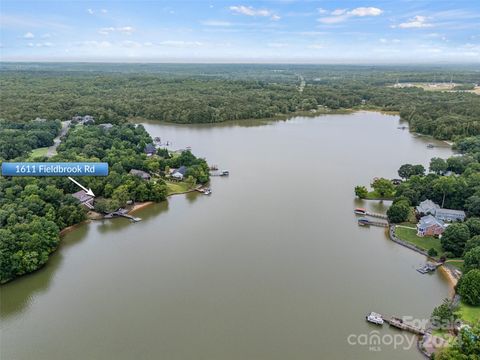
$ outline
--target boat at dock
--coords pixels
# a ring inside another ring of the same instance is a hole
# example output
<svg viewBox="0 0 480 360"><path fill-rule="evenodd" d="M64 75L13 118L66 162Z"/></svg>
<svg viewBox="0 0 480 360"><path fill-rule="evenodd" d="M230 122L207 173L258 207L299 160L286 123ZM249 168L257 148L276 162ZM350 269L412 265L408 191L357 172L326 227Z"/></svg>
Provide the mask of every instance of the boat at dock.
<svg viewBox="0 0 480 360"><path fill-rule="evenodd" d="M128 219L132 221L133 222L138 222L142 220L141 218L132 216L128 214L128 210L121 208L113 212L107 213L108 214L104 215L104 219L111 219L115 217L123 217Z"/></svg>
<svg viewBox="0 0 480 360"><path fill-rule="evenodd" d="M374 312L371 312L366 316L366 320L369 322L379 325L383 325L384 321L382 315Z"/></svg>
<svg viewBox="0 0 480 360"><path fill-rule="evenodd" d="M437 265L433 263L427 263L421 267L416 269L419 273L424 274L436 271Z"/></svg>
<svg viewBox="0 0 480 360"><path fill-rule="evenodd" d="M212 190L210 188L206 188L203 190L203 194L206 195L210 195L212 194Z"/></svg>
<svg viewBox="0 0 480 360"><path fill-rule="evenodd" d="M355 214L362 215L367 215L367 210L364 208L355 208L354 211Z"/></svg>

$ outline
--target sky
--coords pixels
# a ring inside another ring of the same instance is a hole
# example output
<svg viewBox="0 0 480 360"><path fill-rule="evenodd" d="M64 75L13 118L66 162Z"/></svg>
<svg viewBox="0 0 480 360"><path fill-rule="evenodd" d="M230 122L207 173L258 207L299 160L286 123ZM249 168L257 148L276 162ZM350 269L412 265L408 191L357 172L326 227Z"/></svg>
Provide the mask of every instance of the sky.
<svg viewBox="0 0 480 360"><path fill-rule="evenodd" d="M480 1L410 0L382 1L364 0L336 1L294 0L262 1L162 1L146 1L108 0L104 1L62 0L48 1L0 0L0 61L85 61L116 62L232 62L311 63L480 63Z"/></svg>

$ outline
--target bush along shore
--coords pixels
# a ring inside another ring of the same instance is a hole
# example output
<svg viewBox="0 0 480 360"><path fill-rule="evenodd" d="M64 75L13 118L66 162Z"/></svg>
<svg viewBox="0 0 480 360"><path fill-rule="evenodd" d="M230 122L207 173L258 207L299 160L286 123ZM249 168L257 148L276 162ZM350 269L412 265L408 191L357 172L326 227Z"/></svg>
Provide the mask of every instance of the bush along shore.
<svg viewBox="0 0 480 360"><path fill-rule="evenodd" d="M85 197L77 186L64 177L0 177L0 282L5 283L17 277L39 269L48 261L49 256L59 246L61 230L67 230L87 219L89 210L101 215L122 208L130 208L138 203L163 201L171 192L172 186L185 192L210 181L207 161L195 157L190 150L171 152L162 148L155 147L153 140L142 126L127 124L100 126L93 123L71 124L69 130L62 139L55 155L48 157L44 154L34 158L35 161L78 162L88 161L97 162L107 162L109 166L109 174L105 177L82 177L81 181L84 186L93 190L96 199ZM1 153L1 161L24 161L31 156L32 145L42 147L50 145L60 128L59 121L33 121L24 126L24 131L31 131L30 135L14 138L16 145L12 147L15 151ZM7 121L0 121L0 133L10 132L13 125ZM32 136L46 139L32 141Z"/></svg>

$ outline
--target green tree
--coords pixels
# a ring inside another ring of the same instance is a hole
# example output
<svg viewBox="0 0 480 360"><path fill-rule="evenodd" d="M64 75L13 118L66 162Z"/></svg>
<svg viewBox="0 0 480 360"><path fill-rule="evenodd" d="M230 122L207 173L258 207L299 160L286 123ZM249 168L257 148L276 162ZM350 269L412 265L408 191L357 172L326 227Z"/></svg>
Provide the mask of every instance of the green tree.
<svg viewBox="0 0 480 360"><path fill-rule="evenodd" d="M474 306L480 306L480 269L475 269L463 274L457 285L457 291L462 298L463 301L468 304Z"/></svg>
<svg viewBox="0 0 480 360"><path fill-rule="evenodd" d="M443 208L445 203L445 199L447 196L452 194L455 188L456 181L454 177L452 176L443 176L434 181L433 187L437 190L443 194L441 207Z"/></svg>
<svg viewBox="0 0 480 360"><path fill-rule="evenodd" d="M390 197L392 196L395 189L395 188L391 181L387 179L383 178L379 178L374 180L374 181L371 185L374 190L382 197Z"/></svg>
<svg viewBox="0 0 480 360"><path fill-rule="evenodd" d="M361 199L365 199L367 197L368 193L368 191L366 187L364 186L356 186L355 189L355 195Z"/></svg>
<svg viewBox="0 0 480 360"><path fill-rule="evenodd" d="M432 326L436 329L449 329L453 327L458 317L456 313L457 309L448 298L444 299L442 304L434 308L431 316L431 320Z"/></svg>
<svg viewBox="0 0 480 360"><path fill-rule="evenodd" d="M428 256L433 257L439 256L438 255L438 253L436 249L434 248L430 248L428 251Z"/></svg>
<svg viewBox="0 0 480 360"><path fill-rule="evenodd" d="M470 231L470 235L473 236L480 235L480 218L469 218L465 223L468 227Z"/></svg>
<svg viewBox="0 0 480 360"><path fill-rule="evenodd" d="M437 157L433 157L430 162L429 169L430 171L440 175L444 174L447 170L447 163L444 159Z"/></svg>
<svg viewBox="0 0 480 360"><path fill-rule="evenodd" d="M465 249L465 254L468 250L469 251L478 246L480 246L480 235L477 235L472 237L466 242Z"/></svg>
<svg viewBox="0 0 480 360"><path fill-rule="evenodd" d="M407 221L410 213L410 207L408 202L406 201L400 201L392 204L387 211L387 215L390 222L395 223L399 223Z"/></svg>
<svg viewBox="0 0 480 360"><path fill-rule="evenodd" d="M474 195L470 197L466 201L465 205L465 209L466 209L469 216L480 216L480 196Z"/></svg>
<svg viewBox="0 0 480 360"><path fill-rule="evenodd" d="M407 179L415 175L421 175L421 176L425 174L425 168L421 165L404 164L399 168L398 173L401 178Z"/></svg>
<svg viewBox="0 0 480 360"><path fill-rule="evenodd" d="M474 269L480 269L480 246L478 246L466 252L464 256L464 272L466 273Z"/></svg>
<svg viewBox="0 0 480 360"><path fill-rule="evenodd" d="M441 239L441 243L444 250L452 253L455 257L459 257L463 254L466 243L470 237L470 233L468 228L465 224L461 223L454 223L447 227L442 235Z"/></svg>

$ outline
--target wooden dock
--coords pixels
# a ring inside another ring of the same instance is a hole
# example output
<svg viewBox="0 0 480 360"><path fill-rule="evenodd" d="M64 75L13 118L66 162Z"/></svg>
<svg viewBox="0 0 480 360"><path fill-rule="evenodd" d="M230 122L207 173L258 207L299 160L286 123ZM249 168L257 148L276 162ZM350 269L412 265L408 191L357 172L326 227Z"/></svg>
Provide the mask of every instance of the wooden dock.
<svg viewBox="0 0 480 360"><path fill-rule="evenodd" d="M388 222L378 221L373 221L369 219L365 218L361 218L359 219L358 220L358 225L363 226L374 226L383 227L387 227L389 226Z"/></svg>
<svg viewBox="0 0 480 360"><path fill-rule="evenodd" d="M387 215L378 213L369 212L367 211L365 215L367 216L383 219L388 219Z"/></svg>
<svg viewBox="0 0 480 360"><path fill-rule="evenodd" d="M426 334L426 330L424 330L424 329L404 322L401 318L393 316L390 318L388 318L380 314L376 313L372 313L370 314L374 314L379 317L385 322L389 324L391 326L401 330L410 332L417 335L424 335Z"/></svg>
<svg viewBox="0 0 480 360"><path fill-rule="evenodd" d="M392 316L390 319L384 319L385 322L389 323L389 325L397 328L401 330L407 331L413 333L417 335L425 335L426 331L423 329L406 323L401 319L397 317Z"/></svg>
<svg viewBox="0 0 480 360"><path fill-rule="evenodd" d="M123 217L128 219L134 222L138 222L142 220L141 218L132 216L133 215L129 215L127 210L125 209L119 209L119 210L109 213L104 216L105 219L110 219L116 217Z"/></svg>

